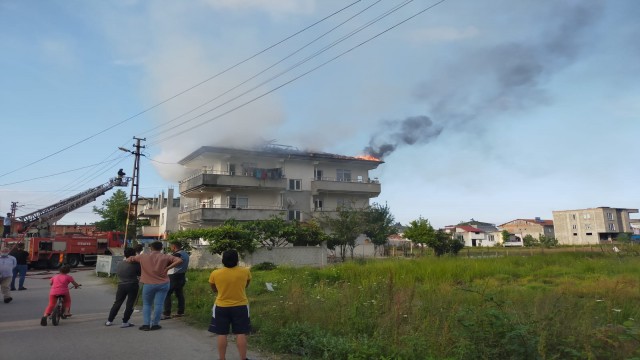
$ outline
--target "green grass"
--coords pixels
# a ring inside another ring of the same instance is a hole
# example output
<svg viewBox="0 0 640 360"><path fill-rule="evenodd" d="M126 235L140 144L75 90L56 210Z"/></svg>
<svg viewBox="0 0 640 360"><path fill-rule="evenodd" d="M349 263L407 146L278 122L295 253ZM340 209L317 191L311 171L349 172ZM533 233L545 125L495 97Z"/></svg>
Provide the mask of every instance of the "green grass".
<svg viewBox="0 0 640 360"><path fill-rule="evenodd" d="M279 268L268 271L252 271L253 281L248 291L255 334L250 339L250 347L307 359L412 359L417 357L439 359L640 359L640 257L618 257L601 253L564 252L531 256L473 259L463 258L426 258L351 262L323 268ZM209 270L189 270L186 289L188 321L202 329L209 325L214 297L208 285ZM266 291L265 282L273 283L275 292Z"/></svg>

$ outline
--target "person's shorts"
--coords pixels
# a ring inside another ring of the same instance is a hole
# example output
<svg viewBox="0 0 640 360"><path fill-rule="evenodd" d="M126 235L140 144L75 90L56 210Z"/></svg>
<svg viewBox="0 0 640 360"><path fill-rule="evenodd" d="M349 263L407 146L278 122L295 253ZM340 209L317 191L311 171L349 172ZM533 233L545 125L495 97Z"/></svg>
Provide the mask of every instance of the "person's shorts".
<svg viewBox="0 0 640 360"><path fill-rule="evenodd" d="M230 333L237 334L249 334L251 330L249 311L249 305L245 305L228 307L221 307L214 305L212 311L212 319L208 331L220 335L226 335Z"/></svg>

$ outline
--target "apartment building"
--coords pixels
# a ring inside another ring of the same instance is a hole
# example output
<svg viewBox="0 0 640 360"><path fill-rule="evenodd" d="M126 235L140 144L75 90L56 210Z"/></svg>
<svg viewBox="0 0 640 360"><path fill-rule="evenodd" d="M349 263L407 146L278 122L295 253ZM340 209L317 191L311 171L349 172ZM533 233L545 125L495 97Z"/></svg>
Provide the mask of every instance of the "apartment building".
<svg viewBox="0 0 640 360"><path fill-rule="evenodd" d="M632 232L631 222L629 214L634 213L638 213L638 209L613 208L609 207L599 207L595 208L573 210L553 211L554 225L555 235L561 245L571 245L596 244L603 242L615 240L620 233L627 232Z"/></svg>
<svg viewBox="0 0 640 360"><path fill-rule="evenodd" d="M547 237L555 237L554 226L553 220L545 220L538 217L533 218L535 219L516 219L500 225L499 226L500 230L505 230L514 235L519 241L523 240L525 236L529 235L538 240L542 234Z"/></svg>
<svg viewBox="0 0 640 360"><path fill-rule="evenodd" d="M318 152L301 151L293 147L269 145L255 149L241 149L205 146L198 149L181 160L180 164L195 171L180 182L179 189L182 201L178 221L180 229L216 226L229 219L244 221L264 219L276 216L291 220L306 221L321 212L334 211L341 206L361 208L368 205L370 199L380 194L381 186L377 179L370 179L369 171L377 168L383 161Z"/></svg>
<svg viewBox="0 0 640 360"><path fill-rule="evenodd" d="M149 225L142 226L137 235L142 238L153 239L166 239L169 233L178 230L178 215L180 208L180 198L174 198L174 188L169 188L165 196L165 191L153 198L140 198L138 201L138 219L144 219L149 220Z"/></svg>

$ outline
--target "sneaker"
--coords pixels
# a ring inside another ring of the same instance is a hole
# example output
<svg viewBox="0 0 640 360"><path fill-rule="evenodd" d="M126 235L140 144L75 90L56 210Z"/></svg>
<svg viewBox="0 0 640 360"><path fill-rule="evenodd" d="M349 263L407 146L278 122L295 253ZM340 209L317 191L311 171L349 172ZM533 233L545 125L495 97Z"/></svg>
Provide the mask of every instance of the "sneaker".
<svg viewBox="0 0 640 360"><path fill-rule="evenodd" d="M172 318L171 315L162 315L160 319L161 320L167 320Z"/></svg>
<svg viewBox="0 0 640 360"><path fill-rule="evenodd" d="M110 321L106 321L105 324L105 326L111 326L113 323Z"/></svg>
<svg viewBox="0 0 640 360"><path fill-rule="evenodd" d="M20 290L18 291L27 290L27 288L23 287L22 287L18 289Z"/></svg>
<svg viewBox="0 0 640 360"><path fill-rule="evenodd" d="M12 288L14 287L10 288L11 291L16 291L16 288Z"/></svg>
<svg viewBox="0 0 640 360"><path fill-rule="evenodd" d="M145 331L149 331L150 329L149 325L143 325L139 327L139 330Z"/></svg>
<svg viewBox="0 0 640 360"><path fill-rule="evenodd" d="M142 310L138 309L134 309L133 311L134 313L138 313Z"/></svg>
<svg viewBox="0 0 640 360"><path fill-rule="evenodd" d="M12 301L12 297L9 297L4 299L4 303L8 303Z"/></svg>
<svg viewBox="0 0 640 360"><path fill-rule="evenodd" d="M47 326L47 316L43 316L41 319L40 325L41 324L43 326Z"/></svg>
<svg viewBox="0 0 640 360"><path fill-rule="evenodd" d="M123 328L134 327L135 325L135 324L127 322L125 322L119 327Z"/></svg>
<svg viewBox="0 0 640 360"><path fill-rule="evenodd" d="M150 327L150 330L158 330L162 328L160 325L154 325Z"/></svg>

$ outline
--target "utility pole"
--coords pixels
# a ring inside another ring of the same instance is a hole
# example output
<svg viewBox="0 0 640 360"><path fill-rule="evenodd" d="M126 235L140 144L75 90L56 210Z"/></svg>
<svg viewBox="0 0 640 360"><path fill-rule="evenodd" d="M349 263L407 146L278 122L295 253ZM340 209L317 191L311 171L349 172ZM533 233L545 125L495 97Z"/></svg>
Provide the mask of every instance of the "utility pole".
<svg viewBox="0 0 640 360"><path fill-rule="evenodd" d="M146 138L136 138L134 135L133 139L137 142L132 145L135 149L134 151L120 147L119 149L123 151L128 152L134 155L134 164L131 185L131 189L126 222L123 247L126 247L126 243L128 235L130 221L132 223L135 230L135 232L132 237L134 240L137 236L137 209L139 194L139 184L140 158L141 154L140 150L146 147L141 145L141 141L146 141Z"/></svg>

